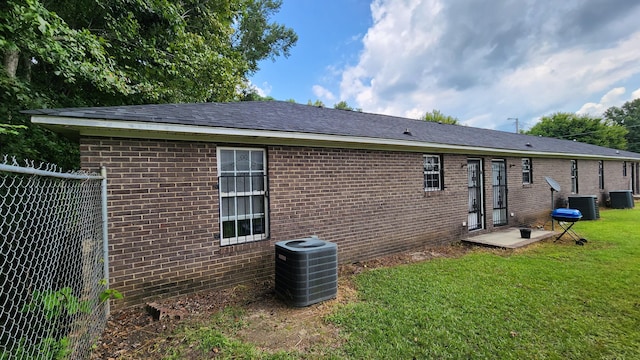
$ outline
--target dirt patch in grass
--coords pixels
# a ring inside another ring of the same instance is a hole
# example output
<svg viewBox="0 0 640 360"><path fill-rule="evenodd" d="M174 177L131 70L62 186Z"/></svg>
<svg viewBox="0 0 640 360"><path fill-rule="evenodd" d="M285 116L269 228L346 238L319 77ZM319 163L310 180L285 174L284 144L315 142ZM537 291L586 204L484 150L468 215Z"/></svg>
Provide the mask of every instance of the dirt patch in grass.
<svg viewBox="0 0 640 360"><path fill-rule="evenodd" d="M158 358L158 350L171 348L185 339L176 339L175 331L178 327L190 324L205 324L211 319L212 315L228 306L240 307L243 311L242 326L234 335L237 339L250 343L268 352L291 351L308 352L313 349L322 349L340 347L342 339L339 335L339 329L324 321L325 315L329 314L335 306L357 300L357 292L352 282L353 275L372 269L426 261L436 258L462 256L474 247L458 244L436 248L423 248L358 263L341 265L339 271L338 298L302 308L294 308L285 304L275 297L272 281L216 291L209 291L166 299L154 302L154 306L163 310L162 319L156 320L144 306L139 306L116 310L111 313L107 326L92 355L91 359L139 359Z"/></svg>
<svg viewBox="0 0 640 360"><path fill-rule="evenodd" d="M294 308L286 305L275 297L273 293L266 301L255 302L245 307L246 315L244 319L246 325L237 333L238 339L250 343L263 350L274 352L279 350L307 352L314 348L319 349L334 348L340 346L341 342L339 335L339 329L323 320L324 316L330 313L334 307L338 304L356 300L356 292L348 279L339 279L338 294L336 299L327 301L302 308Z"/></svg>

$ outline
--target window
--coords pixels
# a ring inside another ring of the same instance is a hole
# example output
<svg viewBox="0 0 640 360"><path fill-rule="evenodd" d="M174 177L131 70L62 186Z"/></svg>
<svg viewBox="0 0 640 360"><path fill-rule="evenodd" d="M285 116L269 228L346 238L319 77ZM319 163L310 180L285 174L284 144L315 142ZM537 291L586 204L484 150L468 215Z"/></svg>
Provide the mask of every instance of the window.
<svg viewBox="0 0 640 360"><path fill-rule="evenodd" d="M218 163L220 206L221 245L230 245L266 239L268 235L267 200L266 155L263 149L240 149L218 148Z"/></svg>
<svg viewBox="0 0 640 360"><path fill-rule="evenodd" d="M623 176L626 177L627 175L627 163L625 160L623 163Z"/></svg>
<svg viewBox="0 0 640 360"><path fill-rule="evenodd" d="M437 155L424 155L424 191L438 191L443 189L442 178L442 161L441 156Z"/></svg>
<svg viewBox="0 0 640 360"><path fill-rule="evenodd" d="M532 174L531 159L529 158L522 158L522 183L525 184L531 184L532 182Z"/></svg>
<svg viewBox="0 0 640 360"><path fill-rule="evenodd" d="M571 160L571 189L572 193L578 193L578 167L577 160Z"/></svg>
<svg viewBox="0 0 640 360"><path fill-rule="evenodd" d="M598 171L599 185L599 189L604 190L605 187L604 182L604 169L603 162L602 160L598 162Z"/></svg>

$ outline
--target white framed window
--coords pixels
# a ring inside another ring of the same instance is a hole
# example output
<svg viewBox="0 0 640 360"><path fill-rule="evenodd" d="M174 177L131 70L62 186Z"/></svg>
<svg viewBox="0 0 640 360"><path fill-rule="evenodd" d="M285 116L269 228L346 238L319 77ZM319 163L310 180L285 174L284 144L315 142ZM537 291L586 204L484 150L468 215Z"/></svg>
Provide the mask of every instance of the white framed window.
<svg viewBox="0 0 640 360"><path fill-rule="evenodd" d="M438 191L443 190L442 171L442 157L439 155L424 155L424 191Z"/></svg>
<svg viewBox="0 0 640 360"><path fill-rule="evenodd" d="M522 158L522 183L525 184L531 184L533 179L532 174L532 165L531 158Z"/></svg>
<svg viewBox="0 0 640 360"><path fill-rule="evenodd" d="M217 150L219 180L218 185L219 190L221 246L239 244L268 238L268 210L266 159L266 153L265 149L239 148L228 148L222 147Z"/></svg>

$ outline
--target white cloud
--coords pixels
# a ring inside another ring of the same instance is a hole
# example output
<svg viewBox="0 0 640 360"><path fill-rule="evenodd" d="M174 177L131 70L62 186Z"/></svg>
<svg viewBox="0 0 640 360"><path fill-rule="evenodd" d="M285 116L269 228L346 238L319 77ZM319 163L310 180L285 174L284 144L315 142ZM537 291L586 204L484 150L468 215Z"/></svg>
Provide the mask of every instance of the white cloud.
<svg viewBox="0 0 640 360"><path fill-rule="evenodd" d="M602 1L590 0L579 2L494 2L455 0L375 0L371 5L373 24L363 39L363 49L357 63L343 69L339 97L366 111L412 117L418 114L437 109L448 115L455 116L467 125L511 130L515 124L508 117L519 117L522 124L531 124L540 116L559 111L571 111L584 105L584 111L597 111L621 100L620 88L623 82L640 73L640 34L635 21L640 15L640 6L627 0L617 0L602 6ZM587 106L586 100L601 97L600 101ZM640 97L640 88L632 96Z"/></svg>
<svg viewBox="0 0 640 360"><path fill-rule="evenodd" d="M590 102L584 104L576 113L579 114L586 114L596 116L601 116L605 111L611 107L619 107L630 101L640 98L640 88L632 92L630 97L625 97L626 91L625 87L618 87L609 91L602 97L598 103Z"/></svg>
<svg viewBox="0 0 640 360"><path fill-rule="evenodd" d="M624 87L618 87L613 89L608 92L601 98L599 103L594 103L592 102L586 103L575 113L579 114L583 114L595 116L601 116L606 110L612 106L618 106L623 103L622 97L626 91Z"/></svg>
<svg viewBox="0 0 640 360"><path fill-rule="evenodd" d="M330 91L322 86L318 85L314 85L312 88L312 91L315 96L324 102L331 102L335 100L335 95Z"/></svg>
<svg viewBox="0 0 640 360"><path fill-rule="evenodd" d="M263 97L267 97L270 93L272 91L272 87L269 83L265 82L263 82L261 86L258 86L250 81L249 80L248 86L249 88L254 90L259 96Z"/></svg>

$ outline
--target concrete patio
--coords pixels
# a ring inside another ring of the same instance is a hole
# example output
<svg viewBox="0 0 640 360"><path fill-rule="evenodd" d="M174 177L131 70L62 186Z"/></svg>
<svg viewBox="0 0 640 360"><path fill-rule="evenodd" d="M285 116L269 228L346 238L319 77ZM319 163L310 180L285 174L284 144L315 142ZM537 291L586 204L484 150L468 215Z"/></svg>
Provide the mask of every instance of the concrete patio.
<svg viewBox="0 0 640 360"><path fill-rule="evenodd" d="M472 236L462 239L463 242L474 244L490 246L513 249L523 247L529 244L551 238L556 236L556 232L536 229L531 229L531 237L527 239L521 237L519 228L508 228L508 229L480 235Z"/></svg>

